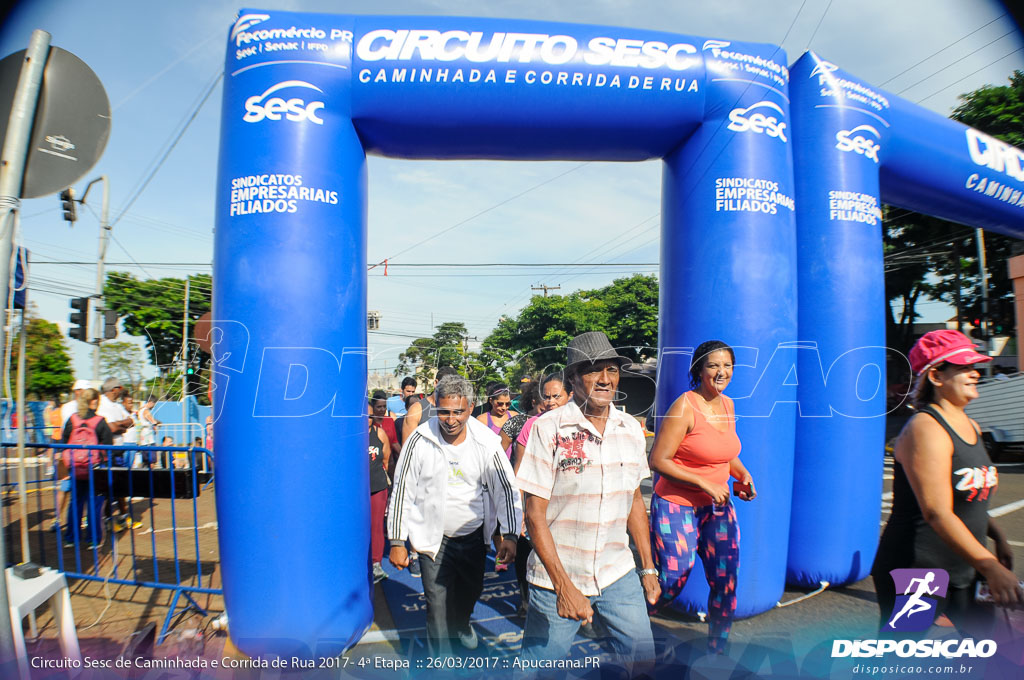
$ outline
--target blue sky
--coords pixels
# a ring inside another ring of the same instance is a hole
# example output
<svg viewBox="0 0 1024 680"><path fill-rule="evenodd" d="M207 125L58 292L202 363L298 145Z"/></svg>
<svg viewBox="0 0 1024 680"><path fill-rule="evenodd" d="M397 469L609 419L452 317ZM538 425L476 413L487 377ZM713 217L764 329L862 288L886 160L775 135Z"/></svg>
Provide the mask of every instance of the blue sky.
<svg viewBox="0 0 1024 680"><path fill-rule="evenodd" d="M92 67L106 87L113 111L112 135L102 159L75 189L103 173L110 177L114 242L109 247L108 262L140 262L142 266L110 266L143 277L184 276L185 272L210 272L210 266L156 266L153 262L210 263L221 93L219 83L144 191L125 213L126 203L222 69L228 29L242 5L218 1L155 3L121 0L70 2L32 0L20 3L0 28L0 57L25 47L34 27L50 32L53 45L71 51ZM1024 68L1024 43L998 2L947 0L833 2L825 0L674 2L607 0L545 2L383 1L265 2L257 8L317 12L489 16L651 28L690 35L781 44L792 64L808 47L861 78L947 116L956 104L956 96L986 84L1003 84L1014 68ZM426 161L369 159L369 262L391 257L431 235L459 224L444 235L398 256L391 262L596 262L657 263L659 254L661 162L629 163ZM561 292L599 286L634 271L655 272L656 266L614 268L491 269L480 272L390 269L388 278L371 271L368 309L381 311L383 334L370 334L373 369L391 365L413 337L430 333L431 322L465 321L471 334L483 339L502 314L513 313L529 300L532 285L561 285ZM100 189L95 188L72 230L62 220L57 196L23 201L22 240L34 256L32 299L42 316L67 328L68 299L94 291L95 265L43 264L47 261L96 261ZM78 375L90 377L89 347L70 339ZM921 305L926 320L942 319L950 310L939 303Z"/></svg>

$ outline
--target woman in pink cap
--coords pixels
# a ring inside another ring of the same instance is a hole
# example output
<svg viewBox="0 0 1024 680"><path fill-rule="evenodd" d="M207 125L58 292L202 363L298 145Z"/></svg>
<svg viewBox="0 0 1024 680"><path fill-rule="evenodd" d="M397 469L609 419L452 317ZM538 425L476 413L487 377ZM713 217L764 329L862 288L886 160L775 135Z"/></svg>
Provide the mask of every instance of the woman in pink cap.
<svg viewBox="0 0 1024 680"><path fill-rule="evenodd" d="M916 414L907 422L895 445L892 513L883 533L872 572L884 630L915 630L895 621L897 593L895 583L889 572L899 568L942 569L949 575L948 590L944 599L935 594L940 610L960 629L983 633L991 624L991 610L975 603L975 582L980 578L986 581L995 604L1008 605L1024 603L1024 595L1012 570L1012 553L1003 533L988 516L988 505L998 483L998 474L987 453L977 424L967 416L963 408L978 396L977 385L980 375L975 365L992 359L976 351L971 341L960 332L949 330L927 332L911 349L909 360L916 377L912 399ZM986 548L986 536L994 540L995 555Z"/></svg>

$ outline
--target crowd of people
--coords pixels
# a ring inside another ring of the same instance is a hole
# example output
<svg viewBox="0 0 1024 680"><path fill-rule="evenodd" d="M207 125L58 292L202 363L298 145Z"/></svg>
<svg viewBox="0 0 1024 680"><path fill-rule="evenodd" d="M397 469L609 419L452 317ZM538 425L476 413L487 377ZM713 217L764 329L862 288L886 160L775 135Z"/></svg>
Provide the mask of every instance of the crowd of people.
<svg viewBox="0 0 1024 680"><path fill-rule="evenodd" d="M151 396L137 403L133 396L116 377L105 379L99 391L87 380L78 380L72 385L71 396L64 404L54 399L47 404L43 416L49 436L54 443L75 444L82 448L52 449L53 469L57 484L55 516L50 529L62 532L61 538L67 548L83 542L89 548L103 543L105 518L113 531L120 532L141 527L143 523L133 517L130 499L121 497L111 499L95 492L94 468L107 466L136 469L162 466L159 452L134 448L156 446L162 423L153 413L158 400ZM207 440L197 436L192 443L176 443L169 434L162 437L159 447L190 446L212 448L212 418L207 418ZM192 467L192 460L187 452L176 452L166 460L168 466L178 469ZM121 450L88 449L89 444L127 447ZM60 519L66 513L66 520L62 525Z"/></svg>
<svg viewBox="0 0 1024 680"><path fill-rule="evenodd" d="M639 421L616 408L620 375L630 360L617 354L603 332L588 332L569 343L564 371L524 383L516 400L507 384L487 385L480 412L474 415L477 396L473 386L452 368L440 368L430 394L417 395L415 378L404 378L399 396L375 391L369 403L372 572L375 583L388 577L382 566L386 544L391 565L422 578L427 617L427 637L432 653L446 654L475 649L478 641L469 618L482 591L487 552L493 545L496 571L514 567L521 594L518 616L524 619L523 660L563 658L583 625L607 640L622 662L637 671L651 663L654 651L650 617L675 601L699 557L709 587L707 652L723 655L736 609L740 532L733 501L752 502L758 495L753 476L741 461L734 403L724 394L732 378L736 355L726 343L714 339L695 348L690 369L690 390L678 396L664 415L648 457ZM946 612L954 624L975 635L991 622L991 608L977 603L972 595L979 578L986 579L995 605L1024 604L1006 539L985 510L999 479L984 450L978 428L962 409L977 394L978 364L988 360L958 331L934 331L917 342L910 358L917 377L916 411L896 444L893 512L883 536L873 572L883 624L892 616L896 595L888 570L907 567L947 569L951 579ZM964 469L988 471L982 493L961 483ZM648 514L639 484L656 473ZM986 547L985 536L994 539L994 554Z"/></svg>

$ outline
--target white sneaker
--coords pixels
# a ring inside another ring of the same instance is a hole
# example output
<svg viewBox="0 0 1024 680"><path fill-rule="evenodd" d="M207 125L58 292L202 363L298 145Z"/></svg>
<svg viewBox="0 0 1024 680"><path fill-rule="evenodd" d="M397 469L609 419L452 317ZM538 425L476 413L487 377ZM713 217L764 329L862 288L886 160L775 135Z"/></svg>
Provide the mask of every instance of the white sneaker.
<svg viewBox="0 0 1024 680"><path fill-rule="evenodd" d="M380 582L388 578L388 574L383 570L381 563L378 562L373 564L372 570L373 574L373 581L375 584Z"/></svg>
<svg viewBox="0 0 1024 680"><path fill-rule="evenodd" d="M460 631L457 635L460 643L464 648L471 651L476 649L479 641L476 633L471 624L468 627L468 632L464 632Z"/></svg>

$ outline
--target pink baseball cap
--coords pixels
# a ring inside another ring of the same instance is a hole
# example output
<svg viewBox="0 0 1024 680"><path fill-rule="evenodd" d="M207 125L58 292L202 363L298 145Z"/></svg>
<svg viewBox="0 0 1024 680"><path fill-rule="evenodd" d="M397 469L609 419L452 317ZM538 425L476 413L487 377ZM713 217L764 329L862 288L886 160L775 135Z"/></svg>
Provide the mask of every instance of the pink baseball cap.
<svg viewBox="0 0 1024 680"><path fill-rule="evenodd" d="M992 358L976 351L974 343L965 335L955 330L937 330L926 333L918 340L910 351L909 356L910 365L915 375L919 375L928 369L944 362L960 365L989 362Z"/></svg>

